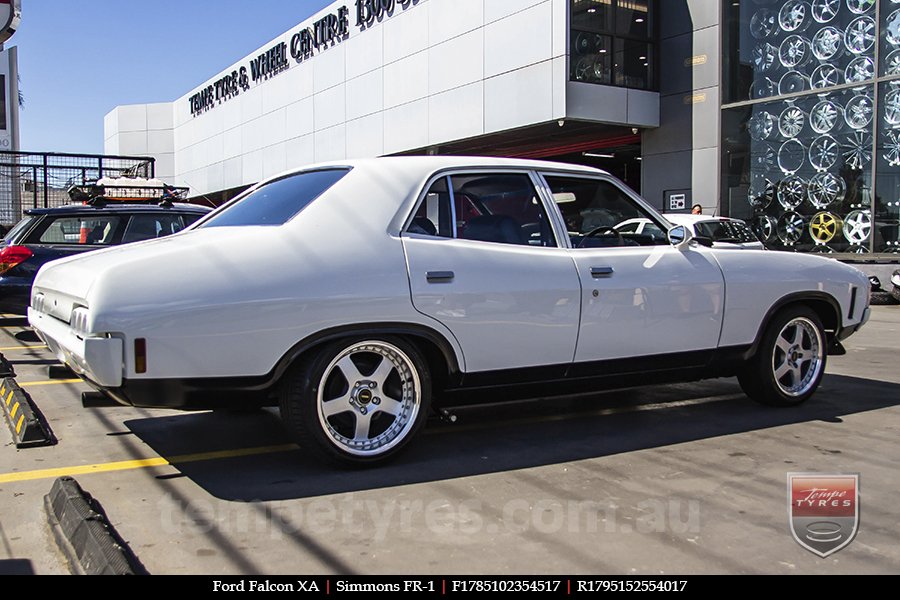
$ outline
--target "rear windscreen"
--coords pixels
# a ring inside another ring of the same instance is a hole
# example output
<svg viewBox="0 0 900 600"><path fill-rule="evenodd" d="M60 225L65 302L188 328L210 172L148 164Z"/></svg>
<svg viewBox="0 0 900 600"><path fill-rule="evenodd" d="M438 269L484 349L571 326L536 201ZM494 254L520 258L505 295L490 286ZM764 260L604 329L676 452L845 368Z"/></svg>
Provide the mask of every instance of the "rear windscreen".
<svg viewBox="0 0 900 600"><path fill-rule="evenodd" d="M350 169L327 169L301 173L273 181L253 191L243 198L214 215L199 226L200 228L215 227L264 225L275 226L284 224L336 183L348 173Z"/></svg>
<svg viewBox="0 0 900 600"><path fill-rule="evenodd" d="M119 230L123 219L117 215L91 214L89 215L61 216L54 217L50 216L45 217L37 227L28 234L28 243L71 245L86 245L97 246L116 244L120 235Z"/></svg>
<svg viewBox="0 0 900 600"><path fill-rule="evenodd" d="M26 216L21 220L7 232L3 239L7 243L15 243L15 239L23 232L30 227L35 218L34 216Z"/></svg>

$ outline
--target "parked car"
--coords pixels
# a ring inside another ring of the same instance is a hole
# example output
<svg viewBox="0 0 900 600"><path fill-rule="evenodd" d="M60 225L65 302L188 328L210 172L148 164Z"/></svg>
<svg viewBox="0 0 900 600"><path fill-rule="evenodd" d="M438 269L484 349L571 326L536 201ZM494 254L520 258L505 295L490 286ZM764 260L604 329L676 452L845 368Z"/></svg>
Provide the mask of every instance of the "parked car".
<svg viewBox="0 0 900 600"><path fill-rule="evenodd" d="M634 218L621 222L613 227L617 232L625 234L641 234L654 236L662 240L666 238L667 232L658 225L646 218Z"/></svg>
<svg viewBox="0 0 900 600"><path fill-rule="evenodd" d="M671 224L682 225L692 228L694 236L711 240L713 247L722 248L766 249L747 223L739 219L692 214L667 213L665 217Z"/></svg>
<svg viewBox="0 0 900 600"><path fill-rule="evenodd" d="M0 312L25 315L29 305L33 280L40 267L51 260L100 248L169 235L183 229L209 212L209 208L182 203L144 204L129 204L98 203L69 205L55 208L25 210L25 215L7 234L0 244Z"/></svg>
<svg viewBox="0 0 900 600"><path fill-rule="evenodd" d="M98 390L124 405L212 410L256 403L278 404L287 427L308 452L350 463L375 463L400 451L421 428L430 409L485 397L492 402L513 397L737 375L746 393L762 403L792 407L810 398L822 379L828 354L867 321L869 283L861 271L831 259L795 253L739 252L697 245L686 226L669 227L663 217L615 178L594 168L524 160L462 157L394 157L315 165L264 181L178 235L45 264L36 278L28 319L52 351ZM667 233L666 238L614 229L628 219L646 219Z"/></svg>
<svg viewBox="0 0 900 600"><path fill-rule="evenodd" d="M891 294L896 301L900 303L900 269L894 271L892 275L891 280L892 287Z"/></svg>

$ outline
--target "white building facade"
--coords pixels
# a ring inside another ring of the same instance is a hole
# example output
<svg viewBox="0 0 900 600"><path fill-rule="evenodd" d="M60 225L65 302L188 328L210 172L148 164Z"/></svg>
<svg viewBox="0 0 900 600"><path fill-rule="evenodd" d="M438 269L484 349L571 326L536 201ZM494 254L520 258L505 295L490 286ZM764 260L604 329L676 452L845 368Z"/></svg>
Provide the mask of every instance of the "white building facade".
<svg viewBox="0 0 900 600"><path fill-rule="evenodd" d="M569 59L575 39L570 32L570 11L594 18L598 6L604 10L614 2L582 0L339 0L171 103L119 106L104 119L106 154L155 156L157 176L175 185L189 186L194 196L241 188L287 169L327 160L416 152L489 153L503 154L502 145L530 149L533 156L547 155L541 141L553 137L556 147L567 147L573 139L580 148L601 137L622 138L659 125L659 96L649 75L640 81L639 90L610 61L623 54L610 44L608 60L598 34L591 34L590 60L575 73L577 65ZM647 2L618 2L627 7L628 19L651 29ZM642 48L634 56L648 69L652 57Z"/></svg>

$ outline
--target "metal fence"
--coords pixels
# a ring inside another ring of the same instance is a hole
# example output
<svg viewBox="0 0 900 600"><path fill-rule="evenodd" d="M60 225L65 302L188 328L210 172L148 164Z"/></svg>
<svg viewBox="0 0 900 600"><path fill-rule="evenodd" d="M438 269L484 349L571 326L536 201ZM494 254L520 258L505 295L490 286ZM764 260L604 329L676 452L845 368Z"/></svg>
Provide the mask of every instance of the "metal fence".
<svg viewBox="0 0 900 600"><path fill-rule="evenodd" d="M153 178L155 174L155 159L151 157L135 157L57 153L40 153L0 151L0 224L8 227L21 219L24 210L30 208L56 207L70 202L67 190L71 185L85 185L104 177L132 177Z"/></svg>

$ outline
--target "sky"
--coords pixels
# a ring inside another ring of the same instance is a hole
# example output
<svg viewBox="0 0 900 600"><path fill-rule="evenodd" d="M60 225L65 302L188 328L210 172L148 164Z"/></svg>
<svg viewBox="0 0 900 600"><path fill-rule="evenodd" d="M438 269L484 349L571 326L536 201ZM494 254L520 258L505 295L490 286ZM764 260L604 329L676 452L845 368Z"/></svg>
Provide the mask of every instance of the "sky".
<svg viewBox="0 0 900 600"><path fill-rule="evenodd" d="M22 20L17 32L4 47L18 46L20 88L26 99L20 111L20 150L34 152L103 153L103 117L118 105L173 101L329 4L332 0L22 0Z"/></svg>

